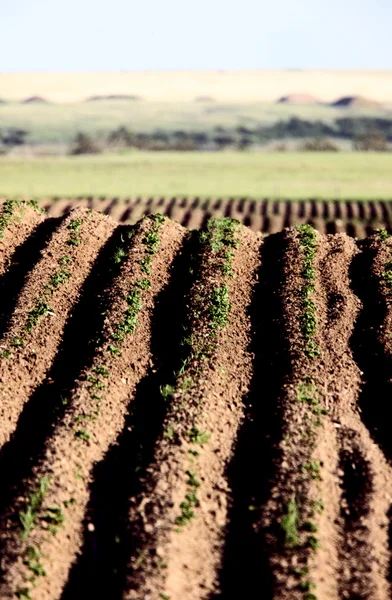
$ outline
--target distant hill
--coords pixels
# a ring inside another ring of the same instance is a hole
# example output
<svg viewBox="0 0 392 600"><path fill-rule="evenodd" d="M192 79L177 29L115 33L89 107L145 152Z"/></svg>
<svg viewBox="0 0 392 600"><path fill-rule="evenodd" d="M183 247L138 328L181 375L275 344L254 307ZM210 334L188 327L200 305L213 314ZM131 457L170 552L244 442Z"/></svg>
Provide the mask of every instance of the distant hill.
<svg viewBox="0 0 392 600"><path fill-rule="evenodd" d="M32 96L23 100L22 103L26 104L30 104L32 103L36 104L41 103L48 103L48 101L44 98L40 96Z"/></svg>
<svg viewBox="0 0 392 600"><path fill-rule="evenodd" d="M359 96L346 96L339 98L335 101L331 103L331 106L337 107L370 108L381 108L383 104L373 99L358 95Z"/></svg>
<svg viewBox="0 0 392 600"><path fill-rule="evenodd" d="M316 97L309 94L301 93L296 93L298 94L293 94L285 96L280 97L277 101L278 103L293 104L316 104L320 102Z"/></svg>
<svg viewBox="0 0 392 600"><path fill-rule="evenodd" d="M105 101L130 101L141 100L140 96L135 95L119 94L113 94L111 95L97 95L89 97L85 100L88 102Z"/></svg>

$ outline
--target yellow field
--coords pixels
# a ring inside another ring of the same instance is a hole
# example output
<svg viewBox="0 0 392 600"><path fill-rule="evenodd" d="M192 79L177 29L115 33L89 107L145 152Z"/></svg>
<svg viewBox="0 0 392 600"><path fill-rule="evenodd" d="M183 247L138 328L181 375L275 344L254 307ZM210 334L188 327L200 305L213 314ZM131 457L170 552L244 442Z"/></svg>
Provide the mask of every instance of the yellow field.
<svg viewBox="0 0 392 600"><path fill-rule="evenodd" d="M139 96L145 100L174 102L183 102L192 101L201 96L208 96L219 102L271 102L281 96L293 93L306 93L314 95L322 101L332 101L339 96L350 95L364 95L385 103L392 103L392 71L291 71L256 70L252 71L142 71L87 73L0 73L0 98L8 100L18 100L35 95L42 96L53 102L79 102L90 96L97 95L125 94Z"/></svg>

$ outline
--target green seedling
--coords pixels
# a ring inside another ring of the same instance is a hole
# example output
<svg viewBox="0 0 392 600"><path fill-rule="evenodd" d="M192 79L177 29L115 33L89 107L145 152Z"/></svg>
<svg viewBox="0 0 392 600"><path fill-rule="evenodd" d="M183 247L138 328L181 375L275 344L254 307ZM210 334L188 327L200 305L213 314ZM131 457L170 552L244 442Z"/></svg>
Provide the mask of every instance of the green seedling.
<svg viewBox="0 0 392 600"><path fill-rule="evenodd" d="M47 476L40 479L38 489L29 496L28 502L25 511L20 513L19 517L22 528L21 540L26 540L29 536L37 521L38 515L41 509L44 498L50 484L50 480Z"/></svg>
<svg viewBox="0 0 392 600"><path fill-rule="evenodd" d="M75 436L80 439L86 442L88 442L90 439L90 434L85 430L81 429L77 429L75 432Z"/></svg>
<svg viewBox="0 0 392 600"><path fill-rule="evenodd" d="M210 434L204 431L199 430L196 426L193 426L186 434L188 441L194 444L202 445L203 444L208 442L210 438Z"/></svg>
<svg viewBox="0 0 392 600"><path fill-rule="evenodd" d="M98 365L92 369L92 371L105 378L109 378L110 374L109 370L103 365Z"/></svg>
<svg viewBox="0 0 392 600"><path fill-rule="evenodd" d="M53 311L46 301L39 299L36 306L28 314L27 320L26 322L25 329L27 332L31 332L34 326L38 324L39 320L44 317L50 315L54 315Z"/></svg>
<svg viewBox="0 0 392 600"><path fill-rule="evenodd" d="M321 478L320 472L321 470L321 466L319 461L313 461L311 462L306 464L302 467L304 471L308 472L312 480L320 480Z"/></svg>
<svg viewBox="0 0 392 600"><path fill-rule="evenodd" d="M310 521L307 521L303 524L302 529L305 531L314 533L318 531L318 528L316 524Z"/></svg>
<svg viewBox="0 0 392 600"><path fill-rule="evenodd" d="M227 286L224 284L221 286L215 287L209 297L210 303L209 307L210 319L210 327L213 329L222 329L228 324L228 316L230 311L231 305L229 298L229 294Z"/></svg>
<svg viewBox="0 0 392 600"><path fill-rule="evenodd" d="M171 397L174 393L175 391L175 387L169 384L165 384L165 385L160 386L160 393L162 397L166 400Z"/></svg>
<svg viewBox="0 0 392 600"><path fill-rule="evenodd" d="M18 599L23 600L32 600L31 597L29 588L25 587L26 588L18 588L18 589L15 593Z"/></svg>
<svg viewBox="0 0 392 600"><path fill-rule="evenodd" d="M118 356L121 355L121 350L117 347L113 345L109 345L107 348L108 352L114 356Z"/></svg>
<svg viewBox="0 0 392 600"><path fill-rule="evenodd" d="M150 288L151 284L150 280L147 278L142 278L135 283L135 286L143 290L146 290Z"/></svg>
<svg viewBox="0 0 392 600"><path fill-rule="evenodd" d="M320 548L320 543L317 537L313 535L310 535L308 538L307 542L311 549L315 551Z"/></svg>
<svg viewBox="0 0 392 600"><path fill-rule="evenodd" d="M280 523L284 533L285 539L285 546L288 548L293 548L299 545L299 535L298 531L299 515L299 511L296 499L295 493L293 493L291 497L286 506L285 514L282 518Z"/></svg>
<svg viewBox="0 0 392 600"><path fill-rule="evenodd" d="M120 247L115 250L115 251L113 255L113 261L116 265L120 264L125 261L128 256L128 254L125 249L124 249Z"/></svg>
<svg viewBox="0 0 392 600"><path fill-rule="evenodd" d="M376 229L374 233L381 241L385 241L391 236L385 228L378 228L380 229Z"/></svg>

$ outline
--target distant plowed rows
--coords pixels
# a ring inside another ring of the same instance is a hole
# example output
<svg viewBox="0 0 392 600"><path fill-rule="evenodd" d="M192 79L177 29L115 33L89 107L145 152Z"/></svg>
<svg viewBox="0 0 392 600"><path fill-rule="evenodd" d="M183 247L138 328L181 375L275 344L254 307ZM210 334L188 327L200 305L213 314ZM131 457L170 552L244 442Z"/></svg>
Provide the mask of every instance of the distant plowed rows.
<svg viewBox="0 0 392 600"><path fill-rule="evenodd" d="M392 351L392 237L383 229L364 241L356 241L342 233L326 236L306 224L265 237L229 218L211 219L194 232L158 214L143 218L135 226L119 224L109 217L81 207L60 218L46 218L34 202L8 201L0 211L0 557L0 596L2 600L97 600L191 600L249 598L285 600L337 600L343 598L390 598L392 593L392 439L390 434Z"/></svg>
<svg viewBox="0 0 392 600"><path fill-rule="evenodd" d="M124 200L113 198L87 198L43 200L40 203L51 216L59 216L78 206L100 211L123 223L135 223L139 219L151 213L159 212L189 228L200 228L211 216L220 217L224 216L238 219L254 231L260 231L264 233L275 233L286 227L302 223L309 223L322 233L331 233L344 232L353 237L364 238L376 228L383 227L392 228L392 202L382 201L320 201L316 200L302 201L278 201L225 198L221 199L179 198L143 198L139 197Z"/></svg>

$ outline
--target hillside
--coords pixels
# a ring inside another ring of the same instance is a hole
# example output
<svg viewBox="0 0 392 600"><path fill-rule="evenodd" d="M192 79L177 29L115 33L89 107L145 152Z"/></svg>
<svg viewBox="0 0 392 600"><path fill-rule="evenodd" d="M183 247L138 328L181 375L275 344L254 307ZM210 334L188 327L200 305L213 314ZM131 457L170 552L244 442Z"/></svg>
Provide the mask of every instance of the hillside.
<svg viewBox="0 0 392 600"><path fill-rule="evenodd" d="M248 103L253 102L274 102L280 97L295 93L310 94L325 102L331 102L339 96L359 95L368 96L380 102L392 103L392 71L335 71L287 70L219 71L143 71L88 73L0 73L0 97L9 100L21 100L28 97L39 96L53 102L81 102L92 96L135 96L149 101L168 102L188 102L204 97L220 102Z"/></svg>
<svg viewBox="0 0 392 600"><path fill-rule="evenodd" d="M188 600L249 597L301 600L353 598L386 598L390 596L390 521L392 498L391 446L388 400L391 390L391 273L392 239L384 230L359 243L343 234L321 235L307 225L263 237L229 218L212 219L194 233L161 215L145 217L134 226L120 225L107 216L80 207L62 218L45 218L34 202L5 202L0 213L0 318L1 380L0 465L3 487L0 502L0 595L2 599L47 600L115 599Z"/></svg>

